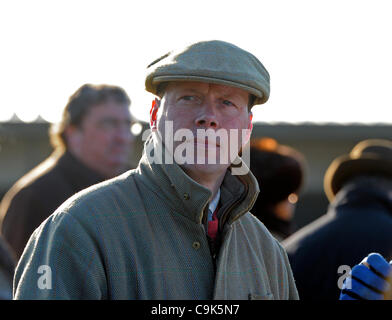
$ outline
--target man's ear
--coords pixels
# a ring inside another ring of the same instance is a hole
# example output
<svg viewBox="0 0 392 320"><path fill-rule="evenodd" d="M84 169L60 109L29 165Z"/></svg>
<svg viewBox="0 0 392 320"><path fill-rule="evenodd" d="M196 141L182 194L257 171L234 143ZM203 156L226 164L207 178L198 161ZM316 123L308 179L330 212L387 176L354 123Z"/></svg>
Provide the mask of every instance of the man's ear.
<svg viewBox="0 0 392 320"><path fill-rule="evenodd" d="M253 124L252 122L253 118L253 114L251 111L249 115L249 120L250 120L248 128L250 131L251 133L253 129Z"/></svg>
<svg viewBox="0 0 392 320"><path fill-rule="evenodd" d="M150 112L150 126L152 130L156 130L157 129L156 125L157 119L157 112L159 108L160 104L160 99L159 101L156 97L152 102L152 106Z"/></svg>
<svg viewBox="0 0 392 320"><path fill-rule="evenodd" d="M243 146L247 144L249 142L253 128L253 122L252 124L253 115L251 111L249 114L249 120L248 127L246 131L246 134L245 139L243 143Z"/></svg>

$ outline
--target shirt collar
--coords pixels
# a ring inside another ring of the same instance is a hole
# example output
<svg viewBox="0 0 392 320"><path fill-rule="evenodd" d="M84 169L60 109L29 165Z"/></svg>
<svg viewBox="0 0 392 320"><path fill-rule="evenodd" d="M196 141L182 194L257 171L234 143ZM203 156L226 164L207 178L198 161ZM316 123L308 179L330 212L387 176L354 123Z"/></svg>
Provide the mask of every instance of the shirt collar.
<svg viewBox="0 0 392 320"><path fill-rule="evenodd" d="M213 213L216 209L218 205L220 198L220 188L219 188L215 196L211 202L209 204L209 210Z"/></svg>

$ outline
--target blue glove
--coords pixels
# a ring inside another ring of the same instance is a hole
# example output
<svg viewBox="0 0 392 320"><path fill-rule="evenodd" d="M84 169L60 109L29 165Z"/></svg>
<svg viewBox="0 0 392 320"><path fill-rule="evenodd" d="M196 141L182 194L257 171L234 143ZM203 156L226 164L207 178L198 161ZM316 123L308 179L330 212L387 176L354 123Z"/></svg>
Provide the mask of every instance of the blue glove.
<svg viewBox="0 0 392 320"><path fill-rule="evenodd" d="M371 253L359 264L355 266L350 272L350 276L345 279L339 300L383 300L385 296L391 289L391 284L387 281L392 275L392 265L385 260L379 253Z"/></svg>

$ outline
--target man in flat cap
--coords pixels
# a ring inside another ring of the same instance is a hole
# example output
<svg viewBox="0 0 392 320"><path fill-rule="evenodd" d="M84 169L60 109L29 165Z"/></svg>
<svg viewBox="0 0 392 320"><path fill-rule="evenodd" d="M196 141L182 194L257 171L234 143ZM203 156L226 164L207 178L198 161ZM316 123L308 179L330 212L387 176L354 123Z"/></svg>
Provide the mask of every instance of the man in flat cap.
<svg viewBox="0 0 392 320"><path fill-rule="evenodd" d="M371 253L376 252L386 257L390 261L392 257L392 141L383 139L368 139L358 143L348 155L343 155L335 159L330 165L325 174L324 181L324 188L330 203L327 213L287 238L282 244L286 248L291 264L300 296L304 300L338 300L344 279L349 276L350 270L365 257ZM375 265L380 264L381 259L373 255L369 263L376 261Z"/></svg>
<svg viewBox="0 0 392 320"><path fill-rule="evenodd" d="M193 44L183 49L166 54L149 65L145 82L146 90L156 95L150 114L151 133L145 144L145 149L138 168L106 182L93 186L69 199L34 232L16 270L14 293L16 299L38 298L43 299L297 299L298 295L286 253L277 240L273 238L261 222L249 213L259 193L257 181L237 154L248 141L252 127L250 111L254 104L263 104L269 98L269 75L258 59L243 49L223 41L207 41Z"/></svg>

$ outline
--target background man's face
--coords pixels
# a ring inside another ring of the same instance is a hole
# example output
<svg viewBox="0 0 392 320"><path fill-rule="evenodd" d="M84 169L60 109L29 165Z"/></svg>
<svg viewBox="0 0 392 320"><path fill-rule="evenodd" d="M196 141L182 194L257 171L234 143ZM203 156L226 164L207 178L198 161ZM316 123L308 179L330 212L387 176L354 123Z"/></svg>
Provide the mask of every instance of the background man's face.
<svg viewBox="0 0 392 320"><path fill-rule="evenodd" d="M181 129L189 129L196 139L198 129L211 129L215 131L227 131L228 141L226 142L217 140L218 144L199 140L191 141L195 148L195 162L197 162L196 152L204 149L206 164L209 150L214 149L217 156L216 161L216 165L211 164L205 165L199 163L194 165L186 164L182 167L206 171L212 171L229 167L230 163L228 158L223 159L219 157L221 149L224 148L229 152L233 152L237 154L243 143L242 136L242 130L250 128L250 113L248 110L248 103L249 93L244 90L228 86L201 82L170 82L166 88L165 93L160 103L157 119L157 128L165 143L165 122L172 121L174 134ZM229 133L231 129L236 129L238 134L236 139L230 139ZM173 141L173 150L183 142L181 141Z"/></svg>
<svg viewBox="0 0 392 320"><path fill-rule="evenodd" d="M83 162L89 167L94 169L107 177L111 177L120 173L125 169L128 163L129 156L134 138L130 131L131 117L129 109L127 105L120 104L113 102L98 105L90 108L83 120L80 128L78 128L78 133L77 153Z"/></svg>

